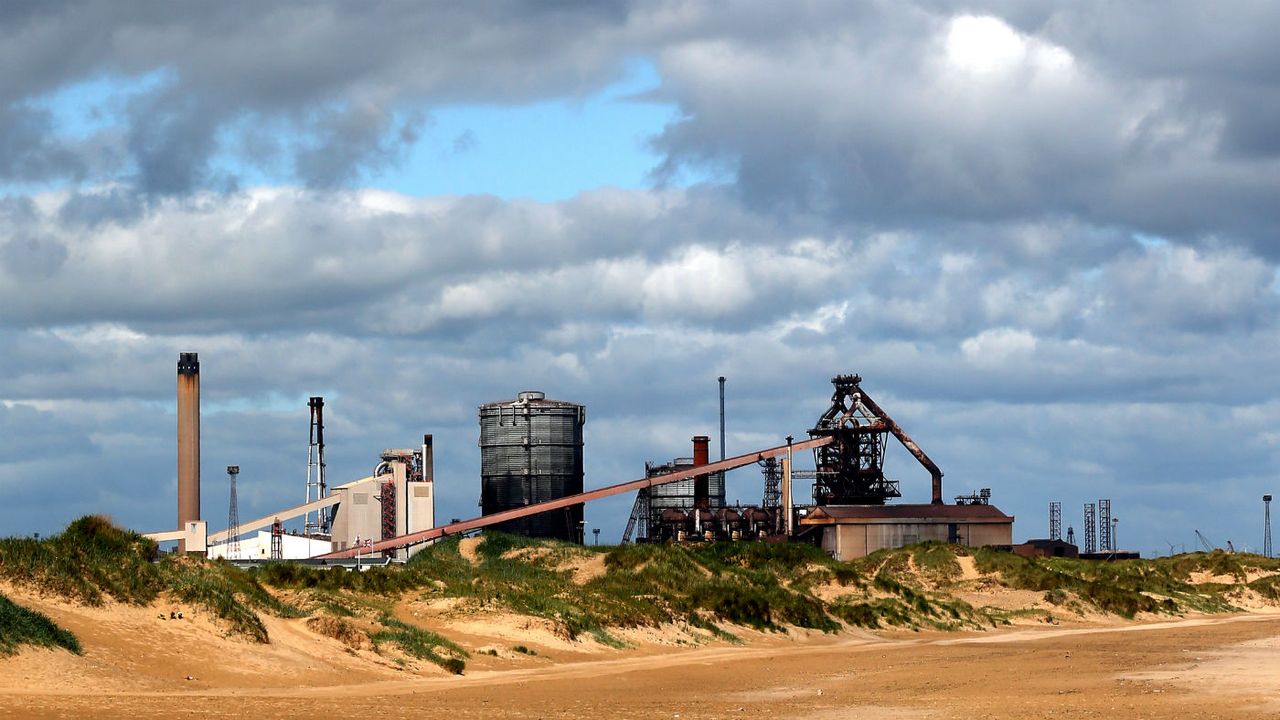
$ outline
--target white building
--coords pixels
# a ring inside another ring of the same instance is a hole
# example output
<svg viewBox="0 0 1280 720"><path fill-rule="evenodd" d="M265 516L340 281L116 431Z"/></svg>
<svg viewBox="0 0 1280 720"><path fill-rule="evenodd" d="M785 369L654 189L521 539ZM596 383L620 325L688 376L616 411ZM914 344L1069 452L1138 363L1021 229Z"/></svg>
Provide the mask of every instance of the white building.
<svg viewBox="0 0 1280 720"><path fill-rule="evenodd" d="M267 531L258 531L254 536L241 538L239 545L239 552L228 555L229 544L210 545L208 549L208 557L215 559L226 558L230 560L271 560L271 533ZM281 559L290 560L305 559L333 551L333 542L285 533L281 537Z"/></svg>

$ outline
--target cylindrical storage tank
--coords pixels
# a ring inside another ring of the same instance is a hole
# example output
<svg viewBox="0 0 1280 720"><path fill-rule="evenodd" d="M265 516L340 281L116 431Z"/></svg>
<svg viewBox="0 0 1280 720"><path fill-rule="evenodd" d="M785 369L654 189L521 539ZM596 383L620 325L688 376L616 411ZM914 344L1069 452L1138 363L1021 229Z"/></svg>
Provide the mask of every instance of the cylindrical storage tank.
<svg viewBox="0 0 1280 720"><path fill-rule="evenodd" d="M481 503L484 516L583 492L583 427L585 423L585 407L574 403L547 399L542 392L524 391L513 401L488 403L479 407L481 466ZM576 505L494 525L497 531L581 542L583 505Z"/></svg>

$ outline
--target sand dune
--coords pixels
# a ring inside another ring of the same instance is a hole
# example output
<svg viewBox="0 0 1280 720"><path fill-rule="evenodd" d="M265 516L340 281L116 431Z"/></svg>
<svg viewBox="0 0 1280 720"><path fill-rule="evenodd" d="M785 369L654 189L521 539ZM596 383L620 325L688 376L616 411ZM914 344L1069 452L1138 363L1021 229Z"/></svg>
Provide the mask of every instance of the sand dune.
<svg viewBox="0 0 1280 720"><path fill-rule="evenodd" d="M1280 615L1262 612L1149 621L1026 626L984 633L846 632L761 633L736 627L743 645L714 642L682 647L660 639L631 638L634 647L620 651L590 642L569 642L533 628L512 627L518 618L455 620L449 635L473 653L465 675L453 676L426 662L401 664L368 650L356 650L310 630L303 619L266 619L272 642L266 645L230 638L201 611L183 607L183 620L169 620L167 605L83 607L5 587L10 596L49 615L81 637L85 655L31 648L0 662L0 717L157 717L194 714L205 717L311 717L336 711L373 717L416 717L435 712L453 718L553 717L574 718L653 717L707 718L772 717L814 718L1076 717L1105 712L1113 717L1273 717L1280 684ZM431 625L443 618L412 602L397 607L398 614ZM511 652L514 640L521 639L536 655Z"/></svg>

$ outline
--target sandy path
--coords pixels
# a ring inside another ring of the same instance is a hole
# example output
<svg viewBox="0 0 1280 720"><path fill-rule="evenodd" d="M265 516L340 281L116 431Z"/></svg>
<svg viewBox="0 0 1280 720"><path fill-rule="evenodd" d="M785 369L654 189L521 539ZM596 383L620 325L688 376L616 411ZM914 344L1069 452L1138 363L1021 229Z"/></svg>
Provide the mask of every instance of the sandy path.
<svg viewBox="0 0 1280 720"><path fill-rule="evenodd" d="M466 677L416 677L296 688L246 687L93 693L46 688L37 693L10 688L0 696L0 717L126 717L134 720L192 714L207 717L304 717L341 707L343 713L395 718L439 714L454 719L536 717L582 718L679 717L919 718L952 717L1030 718L1108 716L1119 718L1274 717L1275 680L1280 674L1280 615L1238 615L1098 628L1049 628L957 637L940 634L897 635L886 638L816 636L799 642L766 635L745 647L713 647L656 653L617 653L586 662L552 664L507 671L469 671Z"/></svg>

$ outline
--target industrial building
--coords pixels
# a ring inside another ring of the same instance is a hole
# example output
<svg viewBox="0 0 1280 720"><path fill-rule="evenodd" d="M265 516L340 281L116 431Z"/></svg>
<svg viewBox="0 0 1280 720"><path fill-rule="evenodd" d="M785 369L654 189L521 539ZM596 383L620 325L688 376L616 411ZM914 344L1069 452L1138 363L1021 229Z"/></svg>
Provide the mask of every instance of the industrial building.
<svg viewBox="0 0 1280 720"><path fill-rule="evenodd" d="M329 552L333 549L332 543L326 540L293 533L284 532L277 534L270 531L258 530L250 537L240 537L236 543L225 542L208 547L208 558L236 561L300 560Z"/></svg>
<svg viewBox="0 0 1280 720"><path fill-rule="evenodd" d="M659 542L685 539L691 532L703 537L707 532L729 540L734 533L741 534L744 523L752 521L739 511L727 507L725 499L725 473L719 472L700 475L643 489L638 492L623 538L626 543L634 536L637 542ZM645 477L651 479L663 477L679 471L708 465L709 459L709 436L700 435L692 437L693 457L680 457L664 463L649 462L645 464Z"/></svg>
<svg viewBox="0 0 1280 720"><path fill-rule="evenodd" d="M693 436L693 457L646 465L643 479L583 491L583 431L587 413L581 404L549 399L540 391L522 391L513 399L479 406L481 517L436 526L432 435L424 435L420 447L383 450L370 476L330 488L325 477L323 398L310 398L311 424L305 503L243 524L238 521L234 488L239 466L228 466L231 494L227 529L210 534L199 509L199 362L196 353L181 353L178 364L178 530L148 534L157 541L178 541L180 551L237 559L337 559L374 554L401 562L430 542L448 535L489 527L507 532L583 543L583 506L587 501L635 491L636 501L625 537L654 542L788 540L815 543L841 560L928 539L973 546L1011 547L1013 519L989 504L989 490L947 506L942 500L942 472L932 460L860 386L860 375L835 376L832 401L804 440L724 458L723 377L721 381L721 460L709 460L709 436ZM889 504L902 495L897 481L886 478L883 467L888 436L896 438L931 475L931 504ZM762 506L728 506L724 473L753 463L764 470ZM813 504L796 503L794 484L811 478ZM812 451L814 470L794 471L794 453ZM302 533L284 532L284 521L304 517Z"/></svg>
<svg viewBox="0 0 1280 720"><path fill-rule="evenodd" d="M435 527L434 501L433 452L432 435L425 435L420 449L388 449L383 451L372 475L334 488L332 497L338 498L334 507L331 531L332 549L344 550L363 540L383 540ZM396 549L394 557L405 560L425 545Z"/></svg>
<svg viewBox="0 0 1280 720"><path fill-rule="evenodd" d="M814 449L813 506L792 511L798 516L787 520L789 526L799 525L797 536L819 544L837 559L852 559L883 549L929 540L972 546L1011 546L1013 519L989 504L989 490L980 495L957 498L957 505L944 505L942 497L942 471L915 441L860 387L860 375L844 375L833 378L834 391L830 406L809 432L810 438L829 440ZM894 436L931 476L931 504L888 505L889 499L902 497L898 481L886 479L883 467L888 435Z"/></svg>
<svg viewBox="0 0 1280 720"><path fill-rule="evenodd" d="M323 398L311 397L308 404L311 411L311 435L306 483L307 503L240 524L235 499L235 479L240 467L227 466L231 481L231 501L227 529L209 534L206 521L200 518L200 365L197 353L180 353L177 369L178 530L147 534L156 541L178 541L178 551L235 559L304 559L435 528L433 453L432 435L424 435L420 448L383 450L370 476L332 488L331 493L324 477ZM386 555L403 561L424 545L387 550ZM298 517L304 517L303 533L285 532L283 522ZM271 529L246 540L243 536L263 528Z"/></svg>
<svg viewBox="0 0 1280 720"><path fill-rule="evenodd" d="M953 505L906 504L879 506L816 506L799 519L800 528L822 527L821 546L837 559L857 558L881 550L926 541L935 541L974 547L985 546L1008 546L1011 542L1013 518L989 505Z"/></svg>

